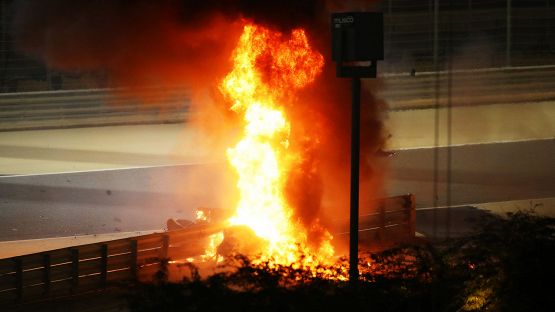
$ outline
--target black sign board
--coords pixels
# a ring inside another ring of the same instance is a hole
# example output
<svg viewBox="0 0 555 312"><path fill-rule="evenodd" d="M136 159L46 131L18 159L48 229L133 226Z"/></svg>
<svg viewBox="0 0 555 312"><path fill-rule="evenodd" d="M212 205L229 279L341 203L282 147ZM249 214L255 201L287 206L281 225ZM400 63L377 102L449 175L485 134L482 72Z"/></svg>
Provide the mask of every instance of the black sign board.
<svg viewBox="0 0 555 312"><path fill-rule="evenodd" d="M384 60L383 14L378 12L345 12L343 13L333 13L331 18L332 34L332 59L337 62L337 75L340 77L375 77L377 60ZM370 62L369 66L362 66L355 64L358 62Z"/></svg>

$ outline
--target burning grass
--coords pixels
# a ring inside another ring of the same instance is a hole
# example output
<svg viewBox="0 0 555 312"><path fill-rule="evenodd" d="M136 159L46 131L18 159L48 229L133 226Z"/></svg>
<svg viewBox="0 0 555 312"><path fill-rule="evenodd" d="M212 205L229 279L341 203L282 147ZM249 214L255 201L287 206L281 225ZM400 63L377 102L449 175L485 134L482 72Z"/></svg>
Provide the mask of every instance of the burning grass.
<svg viewBox="0 0 555 312"><path fill-rule="evenodd" d="M355 288L343 279L330 278L329 271L339 276L346 274L346 260L341 258L335 265L323 266L321 272L293 265L282 265L266 261L254 261L242 256L231 257L224 265L228 269L205 278L201 277L196 267L189 263L188 268L191 274L178 283L167 283L164 274L159 274L157 283L140 285L132 290L128 304L133 311L227 311L231 310L254 311L329 311L350 309L388 311L551 311L555 309L550 286L555 276L555 218L537 217L530 213L519 212L506 218L492 217L486 219L473 235L440 243L398 247L378 253L363 255L359 264L361 271L361 280Z"/></svg>

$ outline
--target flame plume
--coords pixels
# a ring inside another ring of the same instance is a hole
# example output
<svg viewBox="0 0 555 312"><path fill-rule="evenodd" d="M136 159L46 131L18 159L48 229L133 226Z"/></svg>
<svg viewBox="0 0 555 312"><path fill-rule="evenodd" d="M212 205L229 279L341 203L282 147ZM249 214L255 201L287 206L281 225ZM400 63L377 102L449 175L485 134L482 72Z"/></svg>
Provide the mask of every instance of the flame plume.
<svg viewBox="0 0 555 312"><path fill-rule="evenodd" d="M245 124L242 139L232 148L228 148L227 155L229 162L239 176L237 186L241 195L235 213L229 220L230 224L248 226L260 238L268 243L262 251L261 259L284 265L294 265L313 267L333 255L333 249L330 242L332 235L328 235L316 250L311 250L307 245L307 230L298 222L294 220L292 208L287 201L284 192L285 183L291 170L302 157L302 151L293 150L289 143L291 125L282 104L294 97L296 91L312 83L321 72L324 65L324 59L321 54L311 48L304 30L300 29L293 30L289 36L254 24L246 24L232 57L234 67L221 83L220 90L231 103L231 110L241 115Z"/></svg>

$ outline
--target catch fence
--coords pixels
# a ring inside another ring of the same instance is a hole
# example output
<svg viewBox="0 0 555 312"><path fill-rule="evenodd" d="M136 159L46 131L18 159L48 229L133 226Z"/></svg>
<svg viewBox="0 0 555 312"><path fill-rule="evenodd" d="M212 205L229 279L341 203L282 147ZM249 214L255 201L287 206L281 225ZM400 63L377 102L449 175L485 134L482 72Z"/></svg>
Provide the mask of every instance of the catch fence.
<svg viewBox="0 0 555 312"><path fill-rule="evenodd" d="M481 68L507 66L521 66L555 64L555 7L552 0L471 0L457 1L435 0L377 0L373 9L384 13L385 61L380 63L380 72L410 72L413 67L417 71L435 70L434 64L438 64L440 68L445 69L446 60L452 57L456 68ZM57 90L95 89L109 87L108 74L100 70L65 73L47 68L45 64L22 53L15 43L13 24L15 13L14 0L2 0L0 4L0 93Z"/></svg>

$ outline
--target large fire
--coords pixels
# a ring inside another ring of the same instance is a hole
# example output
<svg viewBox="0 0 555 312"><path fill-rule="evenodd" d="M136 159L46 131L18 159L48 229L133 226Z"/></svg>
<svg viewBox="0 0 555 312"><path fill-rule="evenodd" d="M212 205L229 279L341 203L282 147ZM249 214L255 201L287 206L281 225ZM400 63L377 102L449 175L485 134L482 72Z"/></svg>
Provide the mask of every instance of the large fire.
<svg viewBox="0 0 555 312"><path fill-rule="evenodd" d="M292 126L283 105L294 96L296 91L312 83L321 72L324 65L324 59L322 55L311 48L304 30L300 29L293 30L290 36L253 24L247 24L233 53L233 69L221 83L220 90L231 103L231 110L241 115L245 124L241 140L233 147L228 149L227 154L229 162L238 175L237 186L241 195L234 214L229 221L231 225L241 225L249 227L256 235L267 243L261 251L261 260L269 260L277 264L310 267L326 262L334 252L330 242L332 236L327 234L320 246L309 248L307 242L307 230L294 218L292 209L284 194L284 188L289 173L302 157L301 152L293 149L290 143L290 130Z"/></svg>

